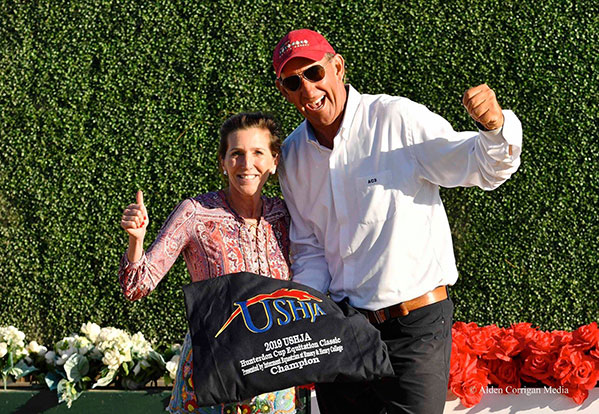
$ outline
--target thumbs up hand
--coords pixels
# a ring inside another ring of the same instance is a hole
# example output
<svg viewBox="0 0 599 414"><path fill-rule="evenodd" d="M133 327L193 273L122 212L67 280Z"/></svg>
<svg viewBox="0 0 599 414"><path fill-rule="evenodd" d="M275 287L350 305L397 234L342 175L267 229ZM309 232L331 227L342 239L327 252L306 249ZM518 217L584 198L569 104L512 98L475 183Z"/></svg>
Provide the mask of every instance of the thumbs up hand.
<svg viewBox="0 0 599 414"><path fill-rule="evenodd" d="M121 222L121 226L132 238L143 241L149 221L147 211L144 204L142 191L138 190L136 197L136 203L128 205L124 211Z"/></svg>

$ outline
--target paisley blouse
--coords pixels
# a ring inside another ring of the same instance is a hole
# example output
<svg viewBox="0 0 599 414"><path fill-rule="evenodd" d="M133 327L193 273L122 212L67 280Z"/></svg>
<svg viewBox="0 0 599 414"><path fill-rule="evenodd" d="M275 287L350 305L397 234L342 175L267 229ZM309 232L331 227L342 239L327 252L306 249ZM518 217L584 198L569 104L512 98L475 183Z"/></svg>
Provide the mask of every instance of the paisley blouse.
<svg viewBox="0 0 599 414"><path fill-rule="evenodd" d="M137 262L130 262L125 254L122 259L119 271L119 281L125 296L130 300L137 300L149 294L173 265L178 256L182 253L193 282L205 280L232 273L246 271L281 279L290 279L289 260L289 214L283 201L279 199L262 197L263 204L262 215L255 230L246 225L244 221L227 203L224 192L220 190L184 200L174 210L167 219L154 242Z"/></svg>

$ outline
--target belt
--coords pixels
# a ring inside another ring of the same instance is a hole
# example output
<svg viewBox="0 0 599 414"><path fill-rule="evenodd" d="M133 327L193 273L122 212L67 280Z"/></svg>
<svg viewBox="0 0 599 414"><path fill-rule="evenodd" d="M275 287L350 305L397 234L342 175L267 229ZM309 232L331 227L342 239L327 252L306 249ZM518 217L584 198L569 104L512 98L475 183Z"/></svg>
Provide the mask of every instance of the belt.
<svg viewBox="0 0 599 414"><path fill-rule="evenodd" d="M408 315L412 311L444 300L448 298L446 286L440 286L420 296L410 300L375 311L357 309L367 317L372 324L380 324L386 321L386 320Z"/></svg>

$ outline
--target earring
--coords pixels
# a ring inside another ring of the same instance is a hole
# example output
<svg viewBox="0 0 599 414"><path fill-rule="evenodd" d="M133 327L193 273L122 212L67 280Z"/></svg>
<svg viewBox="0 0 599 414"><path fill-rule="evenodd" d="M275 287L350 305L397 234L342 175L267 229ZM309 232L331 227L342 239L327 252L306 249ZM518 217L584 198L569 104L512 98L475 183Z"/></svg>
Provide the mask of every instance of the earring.
<svg viewBox="0 0 599 414"><path fill-rule="evenodd" d="M270 172L272 176L273 175L276 173L276 172L276 166L272 168Z"/></svg>
<svg viewBox="0 0 599 414"><path fill-rule="evenodd" d="M225 170L223 170L223 173L226 177L228 174L229 173Z"/></svg>

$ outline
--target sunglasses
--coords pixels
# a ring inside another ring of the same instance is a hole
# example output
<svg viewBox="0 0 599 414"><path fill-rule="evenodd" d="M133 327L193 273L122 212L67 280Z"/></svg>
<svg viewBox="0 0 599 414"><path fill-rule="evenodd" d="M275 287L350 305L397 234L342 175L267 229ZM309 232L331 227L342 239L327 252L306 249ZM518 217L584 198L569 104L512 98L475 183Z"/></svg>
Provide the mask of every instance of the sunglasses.
<svg viewBox="0 0 599 414"><path fill-rule="evenodd" d="M330 57L325 63L325 66L318 64L310 67L301 73L284 78L279 78L279 80L286 89L292 92L296 91L300 88L301 84L301 77L311 82L315 83L321 81L325 76L326 72L325 67L331 59Z"/></svg>

